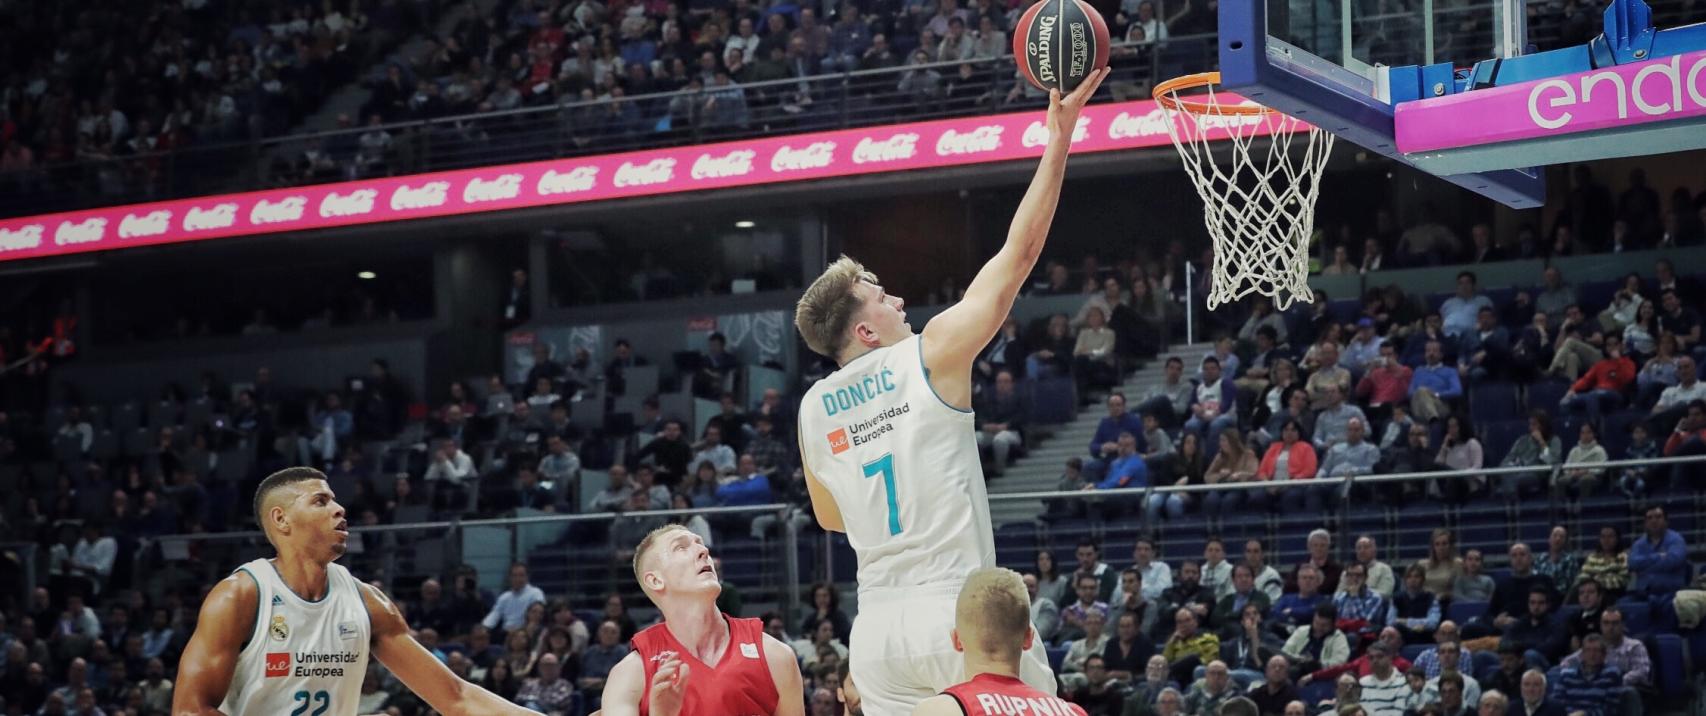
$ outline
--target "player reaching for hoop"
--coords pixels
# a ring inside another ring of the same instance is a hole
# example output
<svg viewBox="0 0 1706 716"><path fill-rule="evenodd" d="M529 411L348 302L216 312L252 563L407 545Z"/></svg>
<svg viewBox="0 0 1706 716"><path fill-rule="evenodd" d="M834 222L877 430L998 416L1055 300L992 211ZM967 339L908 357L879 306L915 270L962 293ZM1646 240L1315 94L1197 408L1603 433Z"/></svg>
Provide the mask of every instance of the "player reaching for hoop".
<svg viewBox="0 0 1706 716"><path fill-rule="evenodd" d="M670 524L650 532L635 549L632 566L642 589L660 611L665 621L637 633L631 641L632 651L611 670L603 692L601 716L804 716L803 686L796 655L790 647L764 633L762 620L731 618L715 606L721 586L710 555L701 538L683 526Z"/></svg>
<svg viewBox="0 0 1706 716"><path fill-rule="evenodd" d="M1003 323L1042 250L1050 228L1078 115L1107 72L1095 72L1067 97L1051 91L1048 119L1050 138L1038 170L1016 212L1005 244L972 280L962 301L939 314L916 336L906 321L902 299L888 295L874 277L849 257L836 261L806 290L797 307L795 322L810 349L835 360L841 369L810 387L799 411L799 441L813 508L822 528L845 532L858 557L859 612L852 629L850 662L866 712L878 716L908 713L917 703L961 679L962 663L948 639L954 600L967 573L994 564L993 533L970 409L972 362ZM1024 672L1025 681L1052 693L1054 680L1039 642Z"/></svg>
<svg viewBox="0 0 1706 716"><path fill-rule="evenodd" d="M1058 698L1053 693L1040 691L1020 680L1021 655L1031 648L1037 637L1031 625L1029 596L1021 577L1013 571L1000 568L988 568L975 571L967 579L958 597L952 639L954 646L962 651L967 680L944 690L943 694L921 701L912 716L996 716L1002 714L1059 714L1063 716L1086 716L1083 709Z"/></svg>
<svg viewBox="0 0 1706 716"><path fill-rule="evenodd" d="M433 709L447 716L536 715L458 677L414 639L398 608L378 590L360 582L334 561L345 553L348 536L345 512L326 483L325 475L310 467L283 469L262 481L253 500L256 518L278 556L248 562L216 585L204 601L193 633L182 655L172 710L173 716L355 716L370 653Z"/></svg>

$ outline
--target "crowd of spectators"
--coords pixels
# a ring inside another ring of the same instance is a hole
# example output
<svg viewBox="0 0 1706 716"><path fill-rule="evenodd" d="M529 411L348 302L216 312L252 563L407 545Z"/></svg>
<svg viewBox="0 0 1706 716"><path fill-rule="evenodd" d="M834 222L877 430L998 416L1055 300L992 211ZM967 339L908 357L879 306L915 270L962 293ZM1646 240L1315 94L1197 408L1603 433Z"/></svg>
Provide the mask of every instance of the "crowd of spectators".
<svg viewBox="0 0 1706 716"><path fill-rule="evenodd" d="M351 81L378 51L419 28L424 3L383 0L268 1L236 4L190 0L186 2L93 2L70 4L14 3L5 6L7 76L0 88L0 169L9 193L31 194L86 186L103 196L133 196L163 189L165 162L157 155L167 151L281 134L318 106L331 91ZM143 161L106 161L141 156Z"/></svg>
<svg viewBox="0 0 1706 716"><path fill-rule="evenodd" d="M1212 716L1230 698L1250 698L1259 714L1342 714L1354 705L1370 716L1425 714L1581 713L1630 716L1659 701L1649 635L1678 629L1663 613L1680 590L1698 590L1681 535L1670 529L1664 507L1649 507L1642 530L1628 537L1606 526L1591 549L1582 551L1563 527L1555 527L1543 553L1519 542L1508 547L1508 568L1487 573L1478 550L1460 554L1452 531L1435 529L1427 556L1410 564L1388 563L1372 535L1358 536L1350 559L1340 562L1331 532L1319 528L1308 536L1307 556L1296 565L1273 565L1260 538L1244 542L1242 559L1229 558L1225 542L1211 536L1197 555L1182 556L1170 564L1158 551L1157 542L1139 536L1125 569L1105 563L1098 542L1087 540L1076 545L1076 564L1064 569L1046 549L1023 576L1032 598L1033 623L1059 661L1063 693L1093 716L1146 714ZM1490 696L1499 708L1487 711Z"/></svg>

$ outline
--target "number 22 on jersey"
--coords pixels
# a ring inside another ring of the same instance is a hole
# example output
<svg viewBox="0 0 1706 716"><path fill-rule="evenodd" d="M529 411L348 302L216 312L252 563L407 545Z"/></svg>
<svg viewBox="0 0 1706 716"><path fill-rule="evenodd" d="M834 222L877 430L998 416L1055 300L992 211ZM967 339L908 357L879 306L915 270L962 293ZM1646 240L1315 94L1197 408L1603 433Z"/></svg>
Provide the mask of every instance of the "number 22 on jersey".
<svg viewBox="0 0 1706 716"><path fill-rule="evenodd" d="M328 691L323 690L312 692L302 690L294 693L295 708L291 711L290 716L324 716L329 707L330 698ZM309 711L311 702L315 705L311 713Z"/></svg>
<svg viewBox="0 0 1706 716"><path fill-rule="evenodd" d="M886 453L874 461L863 465L863 473L867 479L881 474L885 493L888 521L889 535L897 535L901 533L902 529L899 518L897 501L894 459L892 453Z"/></svg>

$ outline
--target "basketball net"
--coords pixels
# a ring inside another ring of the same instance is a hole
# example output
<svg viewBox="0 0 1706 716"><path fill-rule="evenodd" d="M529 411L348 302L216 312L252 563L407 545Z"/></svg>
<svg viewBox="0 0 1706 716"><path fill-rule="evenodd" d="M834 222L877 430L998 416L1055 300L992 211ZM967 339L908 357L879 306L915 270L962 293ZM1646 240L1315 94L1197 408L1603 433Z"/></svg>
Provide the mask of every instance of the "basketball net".
<svg viewBox="0 0 1706 716"><path fill-rule="evenodd" d="M1207 306L1211 310L1256 292L1272 298L1276 309L1284 310L1295 300L1313 302L1313 293L1308 285L1310 241L1321 176L1331 152L1334 135L1279 112L1216 90L1221 80L1218 71L1180 77L1157 85L1152 95L1168 114L1166 126L1205 207L1205 222L1214 246ZM1258 138L1271 137L1265 152L1252 150ZM1205 89L1206 94L1185 98L1182 93ZM1304 145L1294 153L1293 143Z"/></svg>

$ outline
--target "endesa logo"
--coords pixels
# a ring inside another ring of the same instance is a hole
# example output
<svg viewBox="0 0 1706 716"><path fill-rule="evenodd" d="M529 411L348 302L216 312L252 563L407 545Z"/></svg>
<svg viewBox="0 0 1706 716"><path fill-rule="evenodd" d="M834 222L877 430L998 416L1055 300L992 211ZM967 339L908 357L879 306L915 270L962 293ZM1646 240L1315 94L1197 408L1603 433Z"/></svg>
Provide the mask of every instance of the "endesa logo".
<svg viewBox="0 0 1706 716"><path fill-rule="evenodd" d="M280 653L270 652L265 654L265 678L285 677L289 675L291 664L291 654L287 652Z"/></svg>
<svg viewBox="0 0 1706 716"><path fill-rule="evenodd" d="M845 428L840 428L828 434L827 437L832 453L838 455L846 451L851 447L847 432Z"/></svg>
<svg viewBox="0 0 1706 716"><path fill-rule="evenodd" d="M1701 91L1699 79L1706 70L1706 53L1690 57L1685 69L1683 55L1672 56L1668 60L1643 66L1630 77L1627 69L1615 68L1580 75L1570 79L1552 79L1535 84L1529 92L1526 103L1528 118L1535 127L1550 130L1565 128L1577 117L1569 108L1575 108L1594 119L1604 119L1610 112L1605 108L1592 106L1596 86L1605 85L1615 106L1615 118L1619 121L1629 121L1631 104L1642 116L1636 120L1644 121L1667 114L1697 113L1706 109L1706 94Z"/></svg>

